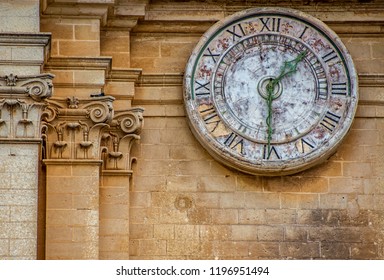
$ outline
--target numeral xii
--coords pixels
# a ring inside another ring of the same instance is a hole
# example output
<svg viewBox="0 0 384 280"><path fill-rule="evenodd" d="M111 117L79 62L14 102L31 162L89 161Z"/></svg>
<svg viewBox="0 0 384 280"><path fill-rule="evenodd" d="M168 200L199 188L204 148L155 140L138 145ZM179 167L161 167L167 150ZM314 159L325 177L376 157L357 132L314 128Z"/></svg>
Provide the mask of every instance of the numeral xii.
<svg viewBox="0 0 384 280"><path fill-rule="evenodd" d="M260 32L267 31L280 32L280 23L281 19L279 18L260 18L260 20L263 26L262 27Z"/></svg>

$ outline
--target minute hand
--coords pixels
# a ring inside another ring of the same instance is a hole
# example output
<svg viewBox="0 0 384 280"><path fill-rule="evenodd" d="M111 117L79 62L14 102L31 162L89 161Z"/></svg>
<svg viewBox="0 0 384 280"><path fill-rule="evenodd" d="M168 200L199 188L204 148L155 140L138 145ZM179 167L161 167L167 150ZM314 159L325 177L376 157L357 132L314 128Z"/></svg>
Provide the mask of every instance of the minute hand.
<svg viewBox="0 0 384 280"><path fill-rule="evenodd" d="M297 66L300 61L302 61L305 56L307 52L308 51L303 51L294 59L289 61L285 61L283 66L282 66L280 74L275 78L270 81L267 86L268 88L269 86L270 90L273 90L274 88L281 79L286 76L296 71L297 70Z"/></svg>

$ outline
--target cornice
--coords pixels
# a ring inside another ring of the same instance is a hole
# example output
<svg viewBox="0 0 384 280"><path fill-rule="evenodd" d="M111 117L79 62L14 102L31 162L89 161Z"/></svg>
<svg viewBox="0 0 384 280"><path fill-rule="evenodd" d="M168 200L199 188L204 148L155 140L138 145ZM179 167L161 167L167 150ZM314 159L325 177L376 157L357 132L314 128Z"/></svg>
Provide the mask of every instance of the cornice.
<svg viewBox="0 0 384 280"><path fill-rule="evenodd" d="M360 73L359 75L358 73L359 81L359 86L362 87L384 87L384 73L370 74L372 73Z"/></svg>
<svg viewBox="0 0 384 280"><path fill-rule="evenodd" d="M140 75L141 77L142 69L140 68L131 68L129 69L112 69L107 77L107 81L111 81L118 82L120 81L125 82L132 82L136 83L139 79Z"/></svg>
<svg viewBox="0 0 384 280"><path fill-rule="evenodd" d="M108 29L127 29L129 30L135 26L139 18L144 18L147 4L148 4L149 0L137 0L133 1L117 0L77 0L75 4L74 1L56 0L43 0L41 5L42 17L48 18L49 17L83 18L88 18L99 19L101 27Z"/></svg>
<svg viewBox="0 0 384 280"><path fill-rule="evenodd" d="M118 81L133 82L137 82L142 72L142 68L116 69L112 69L112 57L51 57L45 65L45 70L49 71L50 70L101 70L105 71L106 79L110 81Z"/></svg>
<svg viewBox="0 0 384 280"><path fill-rule="evenodd" d="M183 82L183 74L179 74L175 73L177 74L142 74L139 78L136 84L137 86L144 87L156 87L160 86L164 87L173 86L182 86Z"/></svg>
<svg viewBox="0 0 384 280"><path fill-rule="evenodd" d="M359 1L340 1L336 3L324 3L301 0L287 1L232 1L228 0L216 1L197 1L185 2L137 0L133 1L127 0L77 0L76 2L68 0L42 0L42 17L90 18L100 19L102 29L123 30L130 30L134 32L157 33L178 33L201 34L217 21L234 13L248 8L270 6L287 7L297 9L315 16L329 25L339 34L384 34L384 5L378 1L363 3Z"/></svg>
<svg viewBox="0 0 384 280"><path fill-rule="evenodd" d="M100 19L101 25L105 25L107 21L108 15L108 10L115 4L115 0L89 0L87 1L79 0L74 3L73 1L57 0L43 0L41 6L42 13L42 17L60 17L64 16L67 18L95 18Z"/></svg>
<svg viewBox="0 0 384 280"><path fill-rule="evenodd" d="M199 37L213 25L217 21L189 21L185 20L173 21L167 21L157 20L155 21L139 21L137 25L132 30L132 35L147 34L169 34L173 36L185 36L186 34L190 36L197 36ZM330 21L324 20L325 23L334 31L341 36L346 35L346 36L355 35L362 37L382 37L384 34L384 11L382 20L376 21L372 20L360 21L345 21L339 22L334 20Z"/></svg>
<svg viewBox="0 0 384 280"><path fill-rule="evenodd" d="M50 43L51 37L51 33L48 33L40 32L38 33L0 33L0 45L24 46L37 46L44 47L49 45Z"/></svg>
<svg viewBox="0 0 384 280"><path fill-rule="evenodd" d="M72 69L91 70L89 69L98 70L103 70L107 72L107 73L111 71L112 57L104 57L98 56L100 57L51 57L45 65L45 69L49 70L52 69L69 69L74 70Z"/></svg>

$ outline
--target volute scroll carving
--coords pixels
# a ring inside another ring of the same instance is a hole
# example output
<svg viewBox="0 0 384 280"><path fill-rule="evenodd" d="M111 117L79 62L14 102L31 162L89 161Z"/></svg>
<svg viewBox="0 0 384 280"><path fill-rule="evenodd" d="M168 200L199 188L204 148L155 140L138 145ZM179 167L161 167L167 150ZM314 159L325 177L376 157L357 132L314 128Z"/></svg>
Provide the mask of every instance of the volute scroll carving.
<svg viewBox="0 0 384 280"><path fill-rule="evenodd" d="M144 109L140 107L134 107L122 112L117 112L108 130L103 134L102 141L103 160L104 162L103 166L104 170L131 170L132 161L136 159L131 156L131 149L135 141L140 139L140 135L144 122L143 113Z"/></svg>
<svg viewBox="0 0 384 280"><path fill-rule="evenodd" d="M20 141L40 140L40 121L42 112L47 105L45 100L53 94L52 80L54 76L50 74L43 74L31 76L19 76L12 74L0 77L0 139Z"/></svg>
<svg viewBox="0 0 384 280"><path fill-rule="evenodd" d="M46 107L42 115L42 128L41 132L44 140L45 153L45 159L82 160L103 160L103 169L115 169L129 170L131 167L131 162L130 151L133 144L134 140L139 139L143 123L143 108L131 108L124 111L114 112L113 105L114 98L110 96L102 96L86 99L82 99L75 97L69 97L65 99L49 99Z"/></svg>
<svg viewBox="0 0 384 280"><path fill-rule="evenodd" d="M45 140L46 158L51 159L69 159L73 160L78 159L100 159L100 143L102 131L108 127L114 113L112 103L115 98L108 96L88 99L80 99L76 97L69 97L65 99L49 99L47 107L43 113L42 118L43 123L42 130L42 135Z"/></svg>

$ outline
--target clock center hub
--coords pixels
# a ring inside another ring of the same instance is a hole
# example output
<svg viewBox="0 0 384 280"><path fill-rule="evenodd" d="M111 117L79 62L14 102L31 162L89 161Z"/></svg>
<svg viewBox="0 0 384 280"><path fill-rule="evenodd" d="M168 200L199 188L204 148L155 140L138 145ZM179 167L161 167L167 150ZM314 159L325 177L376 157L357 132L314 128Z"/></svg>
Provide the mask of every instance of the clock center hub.
<svg viewBox="0 0 384 280"><path fill-rule="evenodd" d="M266 76L260 80L257 86L257 88L259 95L263 98L267 100L268 98L268 92L267 88L269 83L277 77L271 76ZM274 86L272 94L272 99L274 100L280 97L283 91L283 87L280 81L278 81L278 83Z"/></svg>

